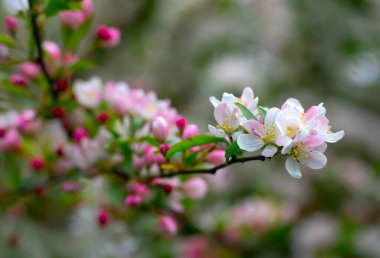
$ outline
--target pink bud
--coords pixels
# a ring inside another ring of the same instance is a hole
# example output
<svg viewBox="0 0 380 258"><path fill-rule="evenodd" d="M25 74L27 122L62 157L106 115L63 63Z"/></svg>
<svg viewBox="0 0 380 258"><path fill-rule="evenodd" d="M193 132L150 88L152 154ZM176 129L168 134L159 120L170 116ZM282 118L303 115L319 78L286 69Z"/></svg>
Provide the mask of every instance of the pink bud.
<svg viewBox="0 0 380 258"><path fill-rule="evenodd" d="M107 225L109 221L109 213L104 209L102 209L98 212L97 217L97 218L99 225L103 227Z"/></svg>
<svg viewBox="0 0 380 258"><path fill-rule="evenodd" d="M2 44L0 44L0 60L6 59L8 57L9 53L9 48L6 46Z"/></svg>
<svg viewBox="0 0 380 258"><path fill-rule="evenodd" d="M148 188L146 184L142 183L134 183L132 186L132 191L137 194L142 195L147 193L148 192Z"/></svg>
<svg viewBox="0 0 380 258"><path fill-rule="evenodd" d="M88 137L88 133L86 129L82 128L79 128L75 129L75 130L73 134L73 138L74 142L78 143L82 141L81 140Z"/></svg>
<svg viewBox="0 0 380 258"><path fill-rule="evenodd" d="M52 109L51 114L54 117L63 117L65 114L65 112L63 108L59 107L56 107Z"/></svg>
<svg viewBox="0 0 380 258"><path fill-rule="evenodd" d="M86 19L87 19L92 16L93 12L93 4L92 0L83 0L82 3L83 9L83 13Z"/></svg>
<svg viewBox="0 0 380 258"><path fill-rule="evenodd" d="M206 194L208 189L208 186L206 182L201 178L193 178L189 180L183 185L183 190L188 197L195 199L199 199L203 198Z"/></svg>
<svg viewBox="0 0 380 258"><path fill-rule="evenodd" d="M57 81L56 82L56 89L63 92L64 91L66 91L69 85L68 81L66 80L59 80Z"/></svg>
<svg viewBox="0 0 380 258"><path fill-rule="evenodd" d="M97 120L98 122L104 124L102 123L106 123L109 117L107 113L103 112L101 113L97 116Z"/></svg>
<svg viewBox="0 0 380 258"><path fill-rule="evenodd" d="M155 118L152 123L152 131L153 135L156 139L160 141L164 141L167 138L169 131L168 125L166 121L162 116Z"/></svg>
<svg viewBox="0 0 380 258"><path fill-rule="evenodd" d="M187 124L187 120L185 118L181 118L177 120L176 123L177 126L180 131L184 131L183 130L186 126Z"/></svg>
<svg viewBox="0 0 380 258"><path fill-rule="evenodd" d="M163 183L163 179L161 178L155 178L151 181L151 185L155 186L160 185Z"/></svg>
<svg viewBox="0 0 380 258"><path fill-rule="evenodd" d="M96 32L97 37L99 41L99 45L102 47L107 48L113 47L119 44L120 40L120 31L116 28L112 27L108 27L104 25L100 25L102 26L99 26Z"/></svg>
<svg viewBox="0 0 380 258"><path fill-rule="evenodd" d="M172 216L166 215L160 215L159 220L160 226L162 230L165 234L174 235L176 234L178 230L178 226L176 221Z"/></svg>
<svg viewBox="0 0 380 258"><path fill-rule="evenodd" d="M9 79L10 79L10 82L14 85L18 86L23 87L27 86L28 82L28 80L24 75L20 74L12 74Z"/></svg>
<svg viewBox="0 0 380 258"><path fill-rule="evenodd" d="M50 41L46 41L43 43L43 47L46 52L50 55L53 60L58 61L61 59L61 52L60 47L54 42Z"/></svg>
<svg viewBox="0 0 380 258"><path fill-rule="evenodd" d="M199 134L199 130L197 126L197 125L194 124L190 124L186 126L183 132L182 138L185 139L189 139L193 137L194 136Z"/></svg>
<svg viewBox="0 0 380 258"><path fill-rule="evenodd" d="M166 155L167 151L168 152L170 148L170 146L166 144L161 144L160 147L160 153L161 151L162 155Z"/></svg>
<svg viewBox="0 0 380 258"><path fill-rule="evenodd" d="M78 28L82 25L86 18L83 12L79 11L64 11L59 13L59 17L62 23L67 27L73 30L77 29Z"/></svg>
<svg viewBox="0 0 380 258"><path fill-rule="evenodd" d="M64 182L63 182L61 187L63 192L72 193L77 192L80 188L80 184L74 181L66 181Z"/></svg>
<svg viewBox="0 0 380 258"><path fill-rule="evenodd" d="M142 197L138 195L130 194L132 195L128 195L125 199L125 203L127 206L131 206L136 207L141 205L142 201Z"/></svg>
<svg viewBox="0 0 380 258"><path fill-rule="evenodd" d="M45 166L45 162L43 158L41 157L36 157L31 160L31 164L32 168L36 171L38 171L42 170Z"/></svg>
<svg viewBox="0 0 380 258"><path fill-rule="evenodd" d="M0 139L0 149L12 150L16 150L20 147L21 143L21 139L20 135L18 131L13 129L14 130L7 131L4 136Z"/></svg>
<svg viewBox="0 0 380 258"><path fill-rule="evenodd" d="M163 191L167 193L171 193L173 189L173 186L170 184L163 184L162 187Z"/></svg>
<svg viewBox="0 0 380 258"><path fill-rule="evenodd" d="M209 162L214 165L220 165L224 163L225 163L225 150L215 150L208 154L206 158L208 162Z"/></svg>
<svg viewBox="0 0 380 258"><path fill-rule="evenodd" d="M25 63L21 64L20 69L21 74L22 74L30 79L34 79L38 77L40 74L41 73L39 65L35 63L31 62L23 62Z"/></svg>
<svg viewBox="0 0 380 258"><path fill-rule="evenodd" d="M18 26L18 21L16 17L12 16L7 16L9 17L6 17L4 21L6 29L10 34L15 34L17 32Z"/></svg>

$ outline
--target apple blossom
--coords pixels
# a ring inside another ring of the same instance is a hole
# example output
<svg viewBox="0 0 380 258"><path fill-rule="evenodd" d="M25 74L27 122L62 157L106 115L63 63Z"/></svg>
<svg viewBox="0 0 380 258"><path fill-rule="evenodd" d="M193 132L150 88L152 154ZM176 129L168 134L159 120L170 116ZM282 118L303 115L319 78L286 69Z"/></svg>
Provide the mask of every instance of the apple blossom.
<svg viewBox="0 0 380 258"><path fill-rule="evenodd" d="M113 47L119 44L120 40L120 31L116 28L112 27L108 27L104 25L102 25L97 28L96 34L99 41L99 45L102 47L107 48Z"/></svg>
<svg viewBox="0 0 380 258"><path fill-rule="evenodd" d="M78 102L82 105L90 108L95 107L100 104L101 100L102 102L103 87L102 83L100 79L96 77L95 77L87 81L76 81L74 84L74 94Z"/></svg>

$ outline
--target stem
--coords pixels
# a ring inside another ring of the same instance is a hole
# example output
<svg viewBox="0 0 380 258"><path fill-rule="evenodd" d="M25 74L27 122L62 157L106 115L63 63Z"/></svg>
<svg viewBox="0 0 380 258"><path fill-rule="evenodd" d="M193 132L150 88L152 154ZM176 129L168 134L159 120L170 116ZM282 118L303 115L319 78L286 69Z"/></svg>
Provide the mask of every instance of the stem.
<svg viewBox="0 0 380 258"><path fill-rule="evenodd" d="M250 161L258 160L263 161L267 158L266 157L259 155L258 156L254 156L237 159L231 159L230 161L220 165L210 168L206 169L188 170L182 170L178 171L168 174L162 174L158 176L150 177L152 178L162 177L160 178L168 177L172 177L180 175L199 174L211 174L213 175L217 173L217 171L221 169L237 163L244 163Z"/></svg>
<svg viewBox="0 0 380 258"><path fill-rule="evenodd" d="M36 45L37 53L36 61L39 65L45 78L48 83L53 99L57 99L57 92L55 89L53 80L49 74L43 59L42 38L37 22L38 15L35 11L34 2L36 2L32 0L28 0L30 8L30 18L32 29L32 33L35 44Z"/></svg>

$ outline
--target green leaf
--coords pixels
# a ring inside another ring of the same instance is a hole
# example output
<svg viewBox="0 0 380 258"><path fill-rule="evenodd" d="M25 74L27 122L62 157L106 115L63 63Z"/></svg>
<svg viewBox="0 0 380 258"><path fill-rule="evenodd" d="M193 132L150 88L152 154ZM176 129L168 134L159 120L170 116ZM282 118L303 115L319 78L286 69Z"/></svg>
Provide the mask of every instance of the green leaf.
<svg viewBox="0 0 380 258"><path fill-rule="evenodd" d="M234 156L238 156L242 154L243 153L241 149L239 147L237 143L237 141L236 141L232 143L231 146L226 149L225 157L227 161L232 157Z"/></svg>
<svg viewBox="0 0 380 258"><path fill-rule="evenodd" d="M240 110L243 114L248 120L252 120L253 119L257 121L258 120L256 116L246 107L240 103L236 102L235 104Z"/></svg>
<svg viewBox="0 0 380 258"><path fill-rule="evenodd" d="M2 34L0 34L0 43L12 48L13 46L14 48L15 44L12 38L6 35Z"/></svg>
<svg viewBox="0 0 380 258"><path fill-rule="evenodd" d="M58 12L68 10L80 10L82 7L81 3L75 0L50 0L47 5L45 9L45 13L47 17L50 17L56 15Z"/></svg>
<svg viewBox="0 0 380 258"><path fill-rule="evenodd" d="M185 166L188 166L192 164L195 160L200 151L198 151L200 150L193 152L188 155L187 156L185 160Z"/></svg>
<svg viewBox="0 0 380 258"><path fill-rule="evenodd" d="M123 154L124 158L124 164L123 164L125 169L130 173L132 170L132 154L133 154L132 150L127 142L122 142L120 146L122 154Z"/></svg>
<svg viewBox="0 0 380 258"><path fill-rule="evenodd" d="M90 69L95 67L96 66L94 62L89 60L81 60L75 63L70 66L71 71L78 72L76 71Z"/></svg>
<svg viewBox="0 0 380 258"><path fill-rule="evenodd" d="M185 151L193 147L198 146L199 146L211 143L222 143L227 141L223 138L207 135L198 135L193 137L192 138L192 139L183 141L173 145L169 150L166 156L168 158L172 156L176 153Z"/></svg>
<svg viewBox="0 0 380 258"><path fill-rule="evenodd" d="M263 119L264 120L265 120L267 112L262 106L258 106L258 111L260 115Z"/></svg>
<svg viewBox="0 0 380 258"><path fill-rule="evenodd" d="M137 138L137 142L146 142L154 146L158 146L156 147L160 146L160 142L153 138L154 137L147 136L143 136L145 137L142 137L138 139Z"/></svg>

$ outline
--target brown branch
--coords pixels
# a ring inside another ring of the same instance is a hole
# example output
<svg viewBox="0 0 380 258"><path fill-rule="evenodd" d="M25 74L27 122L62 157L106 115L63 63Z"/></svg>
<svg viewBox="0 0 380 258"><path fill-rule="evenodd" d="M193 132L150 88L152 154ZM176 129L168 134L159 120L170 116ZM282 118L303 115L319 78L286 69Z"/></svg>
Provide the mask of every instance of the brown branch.
<svg viewBox="0 0 380 258"><path fill-rule="evenodd" d="M41 34L37 24L38 12L37 14L33 3L36 2L32 0L28 0L29 4L30 12L30 22L31 22L33 38L36 46L37 52L36 62L38 63L46 80L48 83L53 99L57 99L57 92L54 85L54 81L49 74L43 59L43 55L42 42L43 42Z"/></svg>
<svg viewBox="0 0 380 258"><path fill-rule="evenodd" d="M266 157L259 155L258 156L254 156L237 159L231 159L230 161L220 165L210 168L206 169L188 170L182 170L167 174L160 174L162 175L152 177L152 178L163 177L161 178L168 177L172 177L180 175L199 174L212 174L212 175L216 174L218 170L222 169L236 163L245 163L245 162L258 160L263 161L267 158Z"/></svg>

